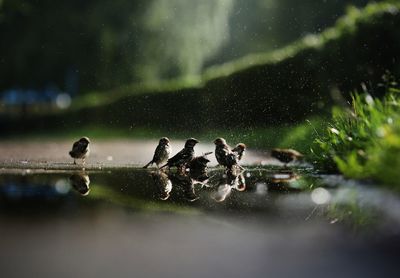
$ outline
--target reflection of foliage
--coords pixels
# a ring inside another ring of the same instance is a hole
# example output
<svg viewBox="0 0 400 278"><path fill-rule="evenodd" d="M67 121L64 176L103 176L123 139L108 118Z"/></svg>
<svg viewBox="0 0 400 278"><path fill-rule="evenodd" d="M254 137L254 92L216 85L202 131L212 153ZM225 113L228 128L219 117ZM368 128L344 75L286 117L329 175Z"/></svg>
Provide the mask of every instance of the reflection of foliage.
<svg viewBox="0 0 400 278"><path fill-rule="evenodd" d="M177 205L171 203L163 202L159 202L151 200L141 199L134 196L115 191L107 186L96 184L93 185L90 193L87 198L98 200L99 199L111 202L117 205L128 208L137 210L150 211L167 211L186 214L195 214L199 212L193 207L186 207L181 204Z"/></svg>
<svg viewBox="0 0 400 278"><path fill-rule="evenodd" d="M331 219L332 223L339 221L345 223L353 228L355 232L369 228L375 227L379 221L379 218L377 210L365 204L366 205L361 204L358 190L354 189L345 189L344 191L346 195L344 199L336 198L327 208L327 217Z"/></svg>
<svg viewBox="0 0 400 278"><path fill-rule="evenodd" d="M354 94L351 109L334 108L332 122L326 133L316 139L316 146L314 151L316 155L318 166L328 169L335 169L336 167L343 173L348 176L358 178L373 178L388 184L397 185L400 178L400 140L400 90L396 87L397 83L386 77L386 87L387 93L382 100L373 97L367 93L361 94Z"/></svg>

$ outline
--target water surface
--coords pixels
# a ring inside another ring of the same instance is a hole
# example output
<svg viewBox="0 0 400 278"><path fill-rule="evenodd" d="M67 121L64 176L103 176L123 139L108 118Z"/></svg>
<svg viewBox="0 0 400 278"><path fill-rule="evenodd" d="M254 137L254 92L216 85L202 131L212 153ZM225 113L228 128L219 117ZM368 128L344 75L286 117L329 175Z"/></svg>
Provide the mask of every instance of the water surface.
<svg viewBox="0 0 400 278"><path fill-rule="evenodd" d="M220 169L212 169L205 173L179 174L175 172L167 173L153 170L131 169L104 171L3 171L0 177L0 240L2 248L0 266L4 277L69 277L73 276L104 277L262 277L270 276L321 277L352 277L359 274L368 277L395 276L397 255L399 245L400 202L396 196L370 185L360 185L335 176L320 176L303 169L290 170L263 168L228 174Z"/></svg>

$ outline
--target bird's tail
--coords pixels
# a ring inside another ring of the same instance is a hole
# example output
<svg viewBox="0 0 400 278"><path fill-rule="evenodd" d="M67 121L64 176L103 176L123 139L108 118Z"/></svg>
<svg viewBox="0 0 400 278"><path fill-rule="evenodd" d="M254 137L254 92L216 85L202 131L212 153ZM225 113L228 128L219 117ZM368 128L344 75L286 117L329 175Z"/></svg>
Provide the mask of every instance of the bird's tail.
<svg viewBox="0 0 400 278"><path fill-rule="evenodd" d="M149 163L142 167L144 168L144 169L149 167L153 162L154 161L150 161Z"/></svg>

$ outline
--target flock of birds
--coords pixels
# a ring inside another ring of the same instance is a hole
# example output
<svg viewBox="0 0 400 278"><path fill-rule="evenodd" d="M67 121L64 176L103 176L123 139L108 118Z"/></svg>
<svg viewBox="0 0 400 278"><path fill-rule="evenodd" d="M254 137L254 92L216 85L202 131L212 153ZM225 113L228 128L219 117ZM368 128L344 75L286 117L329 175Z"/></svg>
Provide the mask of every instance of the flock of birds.
<svg viewBox="0 0 400 278"><path fill-rule="evenodd" d="M200 142L194 138L187 139L185 143L184 148L172 157L170 157L172 150L170 144L170 140L166 137L159 139L159 143L154 152L153 159L142 168L146 168L155 163L159 169L177 167L179 171L184 171L187 169L201 171L207 169L207 163L211 161L206 157L213 152L208 152L200 156L195 156L194 146ZM227 171L232 171L234 167L243 170L243 167L238 164L245 154L246 145L242 143L238 143L233 149L229 146L224 138L218 138L214 140L215 148L215 156L218 164L224 166ZM74 160L74 164L76 164L76 159L82 159L82 163L83 165L90 152L90 141L88 137L82 137L72 145L72 149L69 153ZM293 161L302 159L303 155L295 150L289 149L276 149L271 150L271 156L284 163L285 168L288 163Z"/></svg>
<svg viewBox="0 0 400 278"><path fill-rule="evenodd" d="M200 156L195 156L194 147L200 142L194 138L187 139L182 150L171 157L172 150L169 139L166 136L160 139L154 152L153 159L142 168L147 168L155 163L157 170L151 172L152 179L159 190L158 195L161 200L167 200L170 196L173 184L184 191L185 200L194 201L199 198L196 194L194 188L194 184L198 183L204 186L209 186L208 166L207 165L210 161L207 156L214 152L207 152ZM243 168L239 163L245 154L246 149L246 145L242 143L237 144L234 148L230 147L224 138L218 138L214 140L215 148L215 156L218 164L224 166L226 171L217 185L217 190L212 194L212 198L217 202L223 202L233 189L237 191L244 191L246 187ZM83 137L74 143L72 149L69 153L74 160L75 165L77 159L82 159L82 165L90 152L90 141L88 137ZM89 186L90 180L85 172L71 175L70 179L72 186L82 195L87 195L90 190ZM286 165L294 160L298 160L303 157L299 152L289 149L272 149L271 155ZM164 171L165 168L171 168L176 167L179 171ZM279 183L282 181L272 179L272 183ZM288 181L288 177L284 176L284 181Z"/></svg>

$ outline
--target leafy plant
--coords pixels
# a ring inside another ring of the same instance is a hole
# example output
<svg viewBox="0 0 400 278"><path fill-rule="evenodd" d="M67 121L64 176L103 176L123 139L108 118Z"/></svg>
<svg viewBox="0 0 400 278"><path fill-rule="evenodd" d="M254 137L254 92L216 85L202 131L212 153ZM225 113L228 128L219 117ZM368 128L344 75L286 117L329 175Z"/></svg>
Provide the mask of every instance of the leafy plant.
<svg viewBox="0 0 400 278"><path fill-rule="evenodd" d="M372 178L383 182L387 184L399 185L400 175L400 126L399 122L400 114L400 91L397 87L397 83L386 75L384 78L384 84L381 84L387 92L383 99L374 98L366 91L362 93L355 93L352 97L352 106L349 108L334 108L332 114L332 121L328 126L325 133L319 136L315 139L312 151L314 155L314 162L318 167L327 171L339 171L348 176L354 178Z"/></svg>

